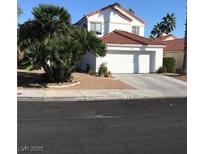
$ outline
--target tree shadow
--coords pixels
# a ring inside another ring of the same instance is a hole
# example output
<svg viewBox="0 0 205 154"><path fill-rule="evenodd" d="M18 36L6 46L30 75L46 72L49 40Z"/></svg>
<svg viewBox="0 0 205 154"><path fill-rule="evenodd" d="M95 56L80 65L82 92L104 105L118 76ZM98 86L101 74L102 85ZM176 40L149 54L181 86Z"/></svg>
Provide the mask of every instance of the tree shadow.
<svg viewBox="0 0 205 154"><path fill-rule="evenodd" d="M29 88L44 88L48 87L46 86L48 82L48 80L45 73L41 73L29 72L17 72L17 85L18 87Z"/></svg>

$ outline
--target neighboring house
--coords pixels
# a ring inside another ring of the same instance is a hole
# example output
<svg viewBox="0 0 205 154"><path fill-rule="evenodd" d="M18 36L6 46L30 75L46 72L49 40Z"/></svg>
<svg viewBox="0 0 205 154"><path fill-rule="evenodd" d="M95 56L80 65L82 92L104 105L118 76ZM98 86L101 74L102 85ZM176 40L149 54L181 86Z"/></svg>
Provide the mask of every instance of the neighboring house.
<svg viewBox="0 0 205 154"><path fill-rule="evenodd" d="M174 35L170 34L167 34L163 33L162 35L157 38L153 39L156 41L165 41L177 39Z"/></svg>
<svg viewBox="0 0 205 154"><path fill-rule="evenodd" d="M166 46L164 49L164 57L172 57L176 60L176 64L175 66L176 70L181 69L183 68L184 52L184 38L177 38L174 36L170 34L167 35L163 34L163 35L153 40L155 40L160 41L164 43Z"/></svg>
<svg viewBox="0 0 205 154"><path fill-rule="evenodd" d="M176 39L163 42L167 45L166 46L164 49L164 57L172 57L176 60L176 64L175 67L177 71L177 69L181 69L183 68L184 52L184 38L180 38L182 39Z"/></svg>
<svg viewBox="0 0 205 154"><path fill-rule="evenodd" d="M146 73L155 72L162 66L163 54L163 50L164 44L154 40L149 39L144 37L144 29L145 25L144 21L117 3L116 3L93 12L86 15L75 24L85 27L90 31L95 32L97 36L101 38L104 43L106 43L107 49L107 53L105 57L97 57L88 52L84 55L80 63L80 69L85 70L89 66L90 69L97 72L99 68L102 63L107 63L108 70L114 73Z"/></svg>

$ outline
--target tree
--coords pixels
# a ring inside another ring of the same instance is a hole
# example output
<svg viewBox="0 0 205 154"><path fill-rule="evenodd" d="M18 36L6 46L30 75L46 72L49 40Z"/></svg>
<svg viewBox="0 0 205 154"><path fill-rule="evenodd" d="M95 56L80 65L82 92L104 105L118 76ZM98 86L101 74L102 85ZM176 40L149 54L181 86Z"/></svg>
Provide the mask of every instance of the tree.
<svg viewBox="0 0 205 154"><path fill-rule="evenodd" d="M23 11L19 5L17 7L17 14L19 18L23 13Z"/></svg>
<svg viewBox="0 0 205 154"><path fill-rule="evenodd" d="M154 27L152 31L151 30L151 34L150 38L159 37L162 33L162 23L156 23L158 24L154 25Z"/></svg>
<svg viewBox="0 0 205 154"><path fill-rule="evenodd" d="M53 73L48 64L49 60L49 53L46 52L45 47L46 47L49 40L54 38L55 37L59 36L64 35L68 32L68 27L70 24L70 14L62 7L51 5L41 4L37 7L33 8L32 15L33 13L34 18L33 20L29 20L19 26L18 33L18 43L20 51L24 52L25 56L24 62L29 69L34 69L37 67L43 67L44 71L47 73L49 81L53 82L55 80L53 76ZM38 58L34 63L34 54L38 54ZM37 62L38 60L39 56L42 56L38 65Z"/></svg>
<svg viewBox="0 0 205 154"><path fill-rule="evenodd" d="M70 20L70 14L62 7L51 5L41 4L37 7L33 8L32 15L33 13L34 19L30 20L30 19L22 24L18 24L18 44L24 49L28 47L31 43L32 42L38 41L42 42L46 45L47 40L50 39L54 38L56 36L62 35L67 33L68 31L68 27L71 25Z"/></svg>
<svg viewBox="0 0 205 154"><path fill-rule="evenodd" d="M167 13L168 14L164 17L163 18L162 25L163 25L162 27L162 31L167 34L173 31L174 29L175 27L176 29L176 18L173 12L172 14Z"/></svg>
<svg viewBox="0 0 205 154"><path fill-rule="evenodd" d="M129 11L134 14L136 12L131 8L129 8Z"/></svg>
<svg viewBox="0 0 205 154"><path fill-rule="evenodd" d="M106 49L105 51L106 47L105 44L98 38L96 36L93 32L88 32L85 28L76 26L72 26L70 29L69 35L79 41L82 46L83 54L85 54L87 50L88 51L94 55L98 57L101 57L106 55Z"/></svg>
<svg viewBox="0 0 205 154"><path fill-rule="evenodd" d="M83 28L75 26L71 26L70 21L70 16L66 10L62 7L44 4L34 8L32 13L34 16L34 20L29 20L19 26L18 33L18 44L23 52L25 52L23 63L29 69L33 69L42 67L46 73L50 82L62 82L67 81L70 79L72 71L80 60L83 55L88 51L97 56L104 56L106 52L106 48L104 43L100 39L96 37L94 33L90 32Z"/></svg>
<svg viewBox="0 0 205 154"><path fill-rule="evenodd" d="M162 34L164 33L167 34L171 33L174 29L175 27L176 29L176 18L173 12L172 14L166 13L168 14L164 17L163 17L161 22L156 24L156 26L155 24L151 32L150 38L153 38L158 37Z"/></svg>

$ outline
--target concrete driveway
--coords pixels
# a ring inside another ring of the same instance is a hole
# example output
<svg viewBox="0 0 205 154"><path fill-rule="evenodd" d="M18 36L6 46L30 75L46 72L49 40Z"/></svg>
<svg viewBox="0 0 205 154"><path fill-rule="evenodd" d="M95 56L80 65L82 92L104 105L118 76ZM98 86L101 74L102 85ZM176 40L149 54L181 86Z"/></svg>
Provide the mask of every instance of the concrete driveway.
<svg viewBox="0 0 205 154"><path fill-rule="evenodd" d="M113 74L113 76L114 76L120 80L136 88L137 90L132 92L138 93L136 94L142 96L147 97L151 97L155 98L160 97L186 97L187 95L187 83L183 81L179 80L169 77L158 74Z"/></svg>

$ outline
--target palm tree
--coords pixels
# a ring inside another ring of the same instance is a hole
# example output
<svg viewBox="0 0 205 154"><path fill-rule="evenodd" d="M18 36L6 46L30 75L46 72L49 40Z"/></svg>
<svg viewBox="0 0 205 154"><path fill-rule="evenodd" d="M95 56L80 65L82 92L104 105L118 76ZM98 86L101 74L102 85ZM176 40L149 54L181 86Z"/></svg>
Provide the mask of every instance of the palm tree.
<svg viewBox="0 0 205 154"><path fill-rule="evenodd" d="M170 14L168 12L166 16L161 19L163 19L162 23L163 27L162 25L162 31L167 34L173 31L174 29L175 27L176 29L176 18L174 13Z"/></svg>
<svg viewBox="0 0 205 154"><path fill-rule="evenodd" d="M34 16L34 20L29 20L19 26L18 33L18 45L20 46L21 50L25 52L25 57L23 62L27 67L29 69L33 69L37 68L42 67L46 73L50 82L62 82L67 81L70 79L73 69L79 61L82 55L84 55L88 50L92 53L100 56L104 56L106 52L105 48L105 44L91 32L89 32L85 29L71 26L70 21L70 16L66 10L62 7L50 5L43 4L33 9L32 13Z"/></svg>
<svg viewBox="0 0 205 154"><path fill-rule="evenodd" d="M41 31L40 32L42 36L42 39L46 39L45 40L49 38L54 38L55 36L62 35L66 33L68 29L67 29L70 24L71 26L71 18L69 13L63 7L51 5L41 4L37 7L33 8L32 14L34 15L34 20L37 22L35 23L41 27Z"/></svg>
<svg viewBox="0 0 205 154"><path fill-rule="evenodd" d="M85 28L79 27L72 27L71 26L69 35L66 35L62 37L56 38L51 41L49 45L49 49L52 46L54 52L53 53L51 60L51 66L54 73L56 75L60 74L60 76L56 76L54 77L56 78L58 77L58 80L69 79L73 70L76 66L80 60L83 55L88 51L92 54L96 56L105 56L106 52L106 47L104 43L92 32L87 31Z"/></svg>
<svg viewBox="0 0 205 154"><path fill-rule="evenodd" d="M129 11L134 14L136 12L131 8L129 8Z"/></svg>
<svg viewBox="0 0 205 154"><path fill-rule="evenodd" d="M152 31L151 32L150 38L159 37L162 33L162 23L156 23L158 24L154 25L154 27Z"/></svg>
<svg viewBox="0 0 205 154"><path fill-rule="evenodd" d="M151 32L150 38L153 38L158 37L162 34L164 33L167 34L171 33L174 29L175 27L176 29L176 18L173 12L172 14L166 13L168 14L164 17L163 17L161 22L156 24L156 26L155 24Z"/></svg>
<svg viewBox="0 0 205 154"><path fill-rule="evenodd" d="M42 66L45 71L47 74L50 81L54 81L53 75L52 71L48 65L48 60L49 54L50 53L46 52L45 48L49 40L62 35L66 34L68 30L68 26L70 25L70 14L62 7L51 5L41 4L37 7L33 8L32 14L34 15L34 19L33 20L29 20L19 26L18 32L19 36L18 40L21 51L25 51L26 48L26 51L27 57L31 57L28 62L32 63L31 64L29 68L36 68L31 66ZM35 63L33 59L35 54L38 56L37 61L36 59ZM38 60L39 64L36 64Z"/></svg>
<svg viewBox="0 0 205 154"><path fill-rule="evenodd" d="M30 21L30 19L22 24L19 24L18 32L19 36L18 42L21 44L21 48L26 48L32 42L37 41L41 41L45 43L46 43L48 39L54 38L55 36L62 35L68 32L68 26L70 26L71 25L70 20L70 14L62 7L51 5L41 4L37 7L33 8L32 14L34 15L34 19Z"/></svg>
<svg viewBox="0 0 205 154"><path fill-rule="evenodd" d="M99 57L105 56L106 52L105 48L106 48L105 44L99 39L98 39L94 33L90 31L90 32L85 29L85 28L73 26L74 27L71 27L69 34L74 38L79 41L82 45L83 50L83 54L84 54L88 51L92 54L98 57L101 56Z"/></svg>

